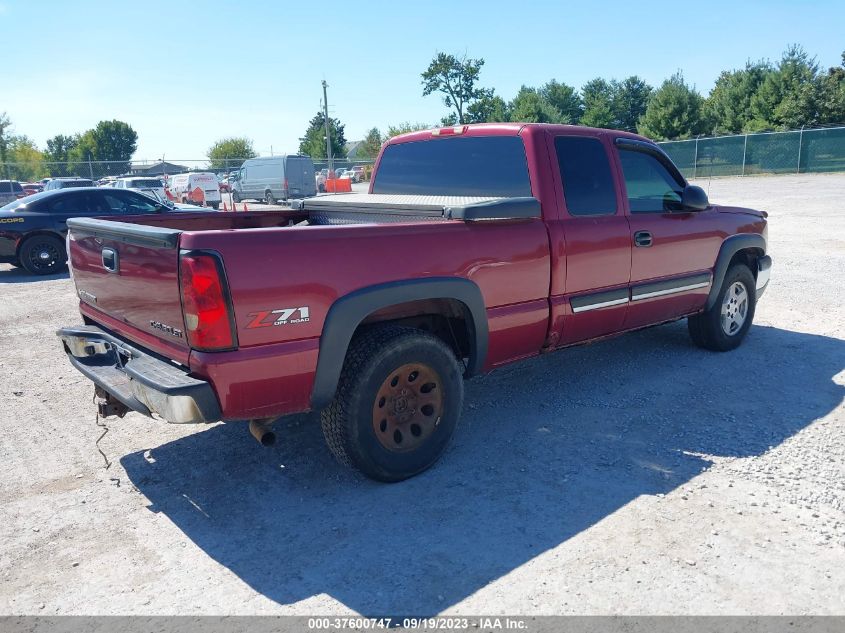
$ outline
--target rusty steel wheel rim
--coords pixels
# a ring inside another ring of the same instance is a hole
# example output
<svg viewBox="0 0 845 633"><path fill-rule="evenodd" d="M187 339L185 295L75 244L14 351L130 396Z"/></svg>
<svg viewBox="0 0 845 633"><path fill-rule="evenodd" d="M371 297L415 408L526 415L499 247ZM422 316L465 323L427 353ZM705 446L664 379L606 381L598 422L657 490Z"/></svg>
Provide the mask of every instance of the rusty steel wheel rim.
<svg viewBox="0 0 845 633"><path fill-rule="evenodd" d="M394 452L406 452L418 448L429 438L440 423L443 409L442 381L438 373L429 366L419 363L410 363L397 368L388 375L377 392L373 407L373 426L376 437L383 447Z"/></svg>

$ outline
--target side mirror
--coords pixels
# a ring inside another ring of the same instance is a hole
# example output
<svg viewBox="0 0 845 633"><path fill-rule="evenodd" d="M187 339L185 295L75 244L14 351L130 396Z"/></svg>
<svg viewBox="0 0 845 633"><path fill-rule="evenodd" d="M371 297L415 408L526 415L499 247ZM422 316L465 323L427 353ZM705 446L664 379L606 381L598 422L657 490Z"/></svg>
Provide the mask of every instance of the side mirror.
<svg viewBox="0 0 845 633"><path fill-rule="evenodd" d="M687 185L682 192L681 203L684 210L697 211L706 210L709 206L709 201L706 192L700 187L693 185Z"/></svg>

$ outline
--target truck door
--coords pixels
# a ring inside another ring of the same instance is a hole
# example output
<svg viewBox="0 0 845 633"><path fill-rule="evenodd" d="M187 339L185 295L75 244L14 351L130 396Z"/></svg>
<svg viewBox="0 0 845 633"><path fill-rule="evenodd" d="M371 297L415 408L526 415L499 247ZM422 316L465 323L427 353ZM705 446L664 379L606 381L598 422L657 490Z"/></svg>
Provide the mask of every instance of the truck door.
<svg viewBox="0 0 845 633"><path fill-rule="evenodd" d="M629 215L632 248L631 267L631 302L625 320L625 329L649 325L681 316L697 310L704 305L710 288L712 267L723 237L719 232L715 208L695 212L682 209L681 196L686 182L665 154L652 144L641 141L621 138L616 141L621 175L626 195L624 203Z"/></svg>
<svg viewBox="0 0 845 633"><path fill-rule="evenodd" d="M616 332L622 328L627 310L630 275L631 249L630 232L621 197L611 165L609 142L604 136L582 134L553 137L553 148L557 161L557 170L560 219L549 223L553 261L551 301L552 321L551 332L558 345L565 345Z"/></svg>

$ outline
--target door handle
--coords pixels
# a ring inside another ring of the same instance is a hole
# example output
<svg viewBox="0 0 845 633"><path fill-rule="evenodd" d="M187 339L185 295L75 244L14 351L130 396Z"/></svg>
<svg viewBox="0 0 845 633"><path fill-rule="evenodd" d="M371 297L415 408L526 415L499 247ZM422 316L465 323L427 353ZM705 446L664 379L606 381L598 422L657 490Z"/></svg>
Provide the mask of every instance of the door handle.
<svg viewBox="0 0 845 633"><path fill-rule="evenodd" d="M101 252L103 268L112 273L117 273L119 269L119 257L117 251L111 248L104 248Z"/></svg>
<svg viewBox="0 0 845 633"><path fill-rule="evenodd" d="M650 247L653 242L653 238L651 233L647 231L638 231L634 233L634 240L635 246L640 247Z"/></svg>

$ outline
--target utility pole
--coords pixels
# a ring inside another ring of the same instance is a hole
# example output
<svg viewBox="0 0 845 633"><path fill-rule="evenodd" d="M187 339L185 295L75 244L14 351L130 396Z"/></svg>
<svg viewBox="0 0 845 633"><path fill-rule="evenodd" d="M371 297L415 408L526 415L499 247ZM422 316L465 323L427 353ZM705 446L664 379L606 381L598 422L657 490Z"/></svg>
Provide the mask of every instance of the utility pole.
<svg viewBox="0 0 845 633"><path fill-rule="evenodd" d="M330 133L330 125L328 112L327 95L327 82L322 79L322 85L324 96L323 101L325 125L326 145L328 168L330 176L333 176L333 162Z"/></svg>

